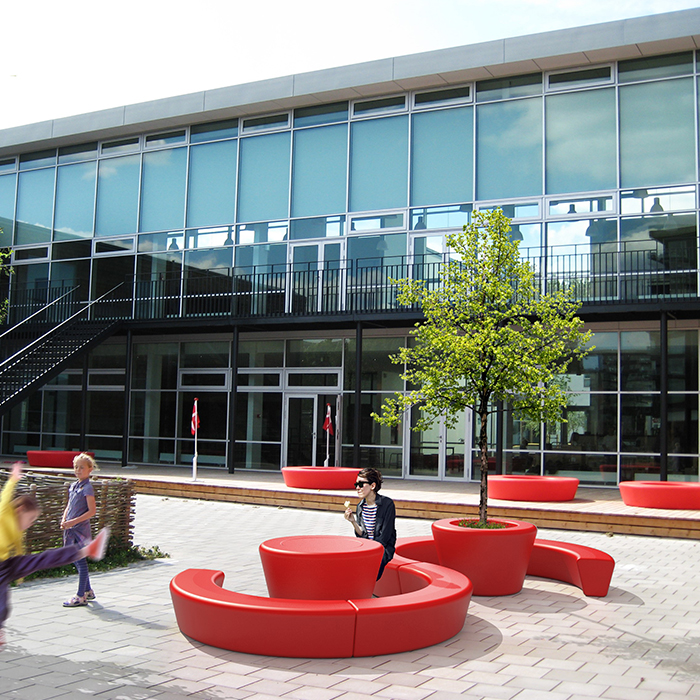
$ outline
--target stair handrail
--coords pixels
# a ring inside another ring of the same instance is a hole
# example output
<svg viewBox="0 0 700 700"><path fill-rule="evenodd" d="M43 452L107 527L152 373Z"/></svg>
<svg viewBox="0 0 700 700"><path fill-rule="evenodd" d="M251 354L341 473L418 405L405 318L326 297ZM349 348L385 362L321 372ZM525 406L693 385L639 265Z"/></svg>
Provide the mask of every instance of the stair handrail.
<svg viewBox="0 0 700 700"><path fill-rule="evenodd" d="M77 285L60 296L28 316L18 323L12 326L2 333L0 335L0 341L8 334L12 332L36 316L45 312L48 308L57 303L67 296L79 289L79 285Z"/></svg>
<svg viewBox="0 0 700 700"><path fill-rule="evenodd" d="M101 296L89 302L78 311L52 328L41 336L25 346L13 355L0 363L0 373L8 366L11 366L20 356L24 355L35 346L40 345L46 337L54 333L62 327L68 325L79 316L113 292L125 283L121 282Z"/></svg>

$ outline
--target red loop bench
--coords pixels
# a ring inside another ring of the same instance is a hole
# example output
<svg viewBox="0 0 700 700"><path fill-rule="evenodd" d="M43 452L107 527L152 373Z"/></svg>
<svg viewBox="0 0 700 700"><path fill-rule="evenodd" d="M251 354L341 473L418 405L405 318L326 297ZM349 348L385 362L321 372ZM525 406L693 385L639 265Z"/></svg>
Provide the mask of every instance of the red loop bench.
<svg viewBox="0 0 700 700"><path fill-rule="evenodd" d="M31 450L27 452L27 459L30 466L39 467L62 468L73 468L73 458L82 453L78 451L47 450ZM87 452L90 456L94 457L94 452Z"/></svg>
<svg viewBox="0 0 700 700"><path fill-rule="evenodd" d="M625 505L652 508L695 510L700 509L700 482L642 481L624 481L619 484L620 492Z"/></svg>
<svg viewBox="0 0 700 700"><path fill-rule="evenodd" d="M558 541L536 539L527 570L528 575L557 580L570 583L581 589L586 596L603 597L607 595L614 568L614 559L606 553L590 547Z"/></svg>
<svg viewBox="0 0 700 700"><path fill-rule="evenodd" d="M224 574L220 570L188 569L176 575L169 584L177 622L181 631L193 639L212 646L251 654L308 658L337 658L395 653L426 647L447 640L462 630L472 592L472 583L460 573L443 567L396 557L388 563L376 590L378 598L343 600L309 600L270 598L242 594L222 588Z"/></svg>
<svg viewBox="0 0 700 700"><path fill-rule="evenodd" d="M440 565L434 540L430 536L398 539L395 553L374 589L375 598L356 598L344 600L318 600L273 598L243 594L223 588L224 574L220 570L188 569L176 575L169 584L177 623L184 634L202 643L221 648L252 654L304 658L341 658L389 654L423 648L449 639L462 630L473 591L472 581L459 572ZM614 569L614 559L604 552L577 544L536 539L527 569L527 574L573 583L590 596L606 596Z"/></svg>
<svg viewBox="0 0 700 700"><path fill-rule="evenodd" d="M614 559L605 552L590 547L564 542L540 539L535 539L527 570L527 575L553 579L573 584L582 590L585 595L595 597L603 597L607 595L614 568ZM422 537L398 538L396 546L396 554L428 562L439 563L437 548L431 535Z"/></svg>

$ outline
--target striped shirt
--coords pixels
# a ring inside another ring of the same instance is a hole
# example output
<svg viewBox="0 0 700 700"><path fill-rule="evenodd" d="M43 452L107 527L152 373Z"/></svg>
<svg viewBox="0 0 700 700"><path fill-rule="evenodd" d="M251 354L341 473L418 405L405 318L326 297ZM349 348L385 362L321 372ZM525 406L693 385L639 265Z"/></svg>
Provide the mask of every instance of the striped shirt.
<svg viewBox="0 0 700 700"><path fill-rule="evenodd" d="M377 510L377 504L369 505L365 503L362 512L362 517L367 533L369 539L374 539L374 535Z"/></svg>

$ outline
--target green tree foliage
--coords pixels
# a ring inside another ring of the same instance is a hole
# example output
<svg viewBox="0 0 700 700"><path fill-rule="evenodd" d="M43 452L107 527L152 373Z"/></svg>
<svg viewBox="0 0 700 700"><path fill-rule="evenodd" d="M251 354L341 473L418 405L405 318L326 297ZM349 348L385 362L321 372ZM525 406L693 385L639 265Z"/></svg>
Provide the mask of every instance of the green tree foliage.
<svg viewBox="0 0 700 700"><path fill-rule="evenodd" d="M373 414L374 419L385 425L396 425L408 410L416 405L421 413L413 429L424 430L443 417L449 427L454 427L461 411L473 410L477 421L481 476L479 524L486 527L488 462L487 419L502 401L518 416L537 421L562 421L562 410L566 403L565 387L562 377L571 361L586 354L592 333L583 331L583 322L576 314L579 305L570 292L560 288L546 293L541 290L540 280L532 266L519 258L518 243L510 237L510 220L498 209L491 211L477 211L462 232L448 236L448 244L458 257L442 267L439 284L432 288L420 280L398 280L398 300L405 305L420 305L426 319L411 331L416 343L391 356L392 362L406 366L403 377L413 389L383 402L381 415Z"/></svg>
<svg viewBox="0 0 700 700"><path fill-rule="evenodd" d="M0 249L0 277L8 277L14 271L10 265L11 249L6 248L4 249ZM4 323L6 319L9 307L9 299L7 298L0 301L0 324ZM0 234L4 233L2 227L0 227Z"/></svg>

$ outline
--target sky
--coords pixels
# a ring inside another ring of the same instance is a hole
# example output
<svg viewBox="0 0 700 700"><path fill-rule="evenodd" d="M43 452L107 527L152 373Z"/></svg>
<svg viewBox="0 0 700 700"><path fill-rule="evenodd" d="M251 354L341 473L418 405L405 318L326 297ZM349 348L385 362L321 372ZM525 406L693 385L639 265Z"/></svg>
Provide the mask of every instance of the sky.
<svg viewBox="0 0 700 700"><path fill-rule="evenodd" d="M182 3L159 0L61 0L0 0L3 30L0 42L0 129L166 97L320 69L534 33L700 6L698 0L459 0L207 0Z"/></svg>

